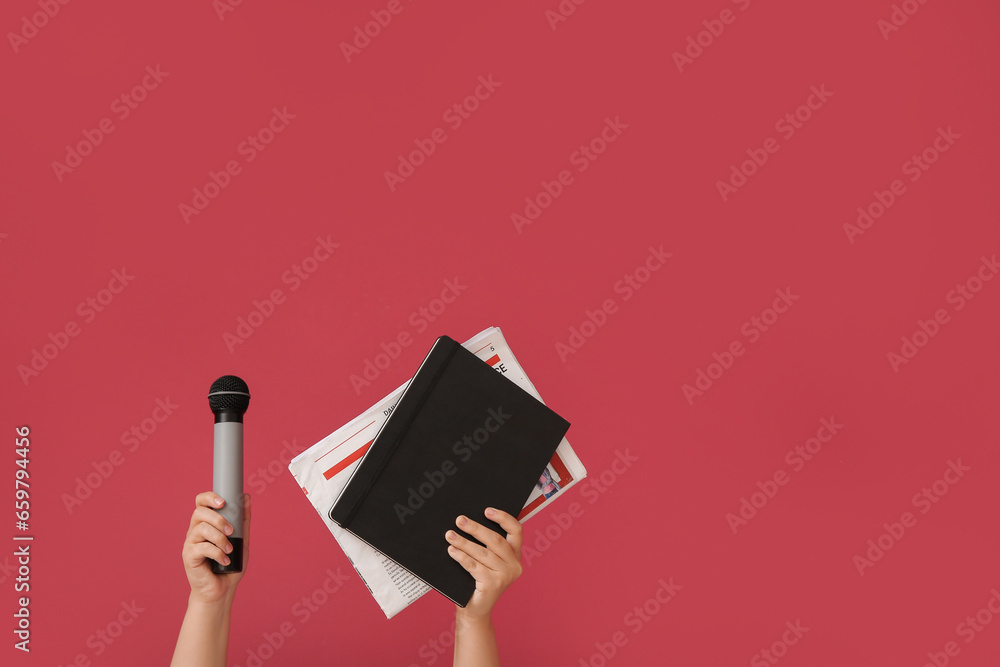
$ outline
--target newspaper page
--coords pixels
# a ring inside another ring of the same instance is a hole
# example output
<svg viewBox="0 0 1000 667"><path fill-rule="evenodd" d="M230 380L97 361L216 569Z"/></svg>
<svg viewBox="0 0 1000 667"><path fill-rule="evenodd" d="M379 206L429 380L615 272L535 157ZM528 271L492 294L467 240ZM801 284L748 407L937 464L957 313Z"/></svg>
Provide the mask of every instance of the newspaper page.
<svg viewBox="0 0 1000 667"><path fill-rule="evenodd" d="M393 617L431 589L428 585L397 563L338 525L327 514L406 387L405 383L364 413L294 458L289 465L289 470L323 522L341 547L387 617ZM524 522L586 476L586 469L564 437L517 518ZM536 398L541 399L506 343L499 328L491 326L462 345Z"/></svg>

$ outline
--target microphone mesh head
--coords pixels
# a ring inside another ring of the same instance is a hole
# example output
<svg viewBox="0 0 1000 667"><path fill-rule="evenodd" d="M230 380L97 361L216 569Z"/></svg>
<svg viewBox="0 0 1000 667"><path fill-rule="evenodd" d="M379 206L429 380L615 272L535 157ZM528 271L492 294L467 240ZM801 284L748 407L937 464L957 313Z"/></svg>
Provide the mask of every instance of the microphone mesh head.
<svg viewBox="0 0 1000 667"><path fill-rule="evenodd" d="M211 385L209 399L210 407L213 413L226 409L237 411L242 414L247 410L250 398L248 386L241 378L231 375L226 375L219 378ZM237 393L216 393L218 392L239 392Z"/></svg>

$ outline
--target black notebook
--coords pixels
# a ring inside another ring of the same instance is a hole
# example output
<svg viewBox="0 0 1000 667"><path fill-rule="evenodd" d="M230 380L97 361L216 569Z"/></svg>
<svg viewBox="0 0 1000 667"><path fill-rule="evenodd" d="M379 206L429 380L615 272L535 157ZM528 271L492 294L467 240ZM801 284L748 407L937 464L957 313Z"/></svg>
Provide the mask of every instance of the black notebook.
<svg viewBox="0 0 1000 667"><path fill-rule="evenodd" d="M444 335L437 339L330 511L331 519L392 559L460 606L465 606L475 590L475 578L447 554L446 530L452 529L469 538L454 523L461 513L505 536L499 525L486 519L483 513L488 506L501 509L517 517L567 430L570 423L452 339Z"/></svg>

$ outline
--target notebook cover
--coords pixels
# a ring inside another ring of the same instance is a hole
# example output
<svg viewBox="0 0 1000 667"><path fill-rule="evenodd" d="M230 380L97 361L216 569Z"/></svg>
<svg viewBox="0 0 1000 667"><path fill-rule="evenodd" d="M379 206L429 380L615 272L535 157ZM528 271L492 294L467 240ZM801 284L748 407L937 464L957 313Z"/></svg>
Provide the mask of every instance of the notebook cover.
<svg viewBox="0 0 1000 667"><path fill-rule="evenodd" d="M475 579L447 554L446 530L457 529L455 519L460 513L504 535L502 528L482 515L485 507L495 507L517 516L570 425L567 421L453 340L445 335L437 339L330 512L330 518L403 566L457 604L465 606L475 589Z"/></svg>

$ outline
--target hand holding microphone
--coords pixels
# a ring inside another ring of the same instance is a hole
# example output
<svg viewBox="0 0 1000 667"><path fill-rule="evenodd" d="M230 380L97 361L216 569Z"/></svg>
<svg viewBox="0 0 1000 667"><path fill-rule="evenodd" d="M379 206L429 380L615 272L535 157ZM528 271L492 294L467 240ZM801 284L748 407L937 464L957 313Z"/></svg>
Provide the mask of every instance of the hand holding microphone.
<svg viewBox="0 0 1000 667"><path fill-rule="evenodd" d="M237 572L221 576L214 573L214 566L231 564L233 555L232 546L227 536L227 529L236 530L217 510L224 502L221 497L210 491L205 491L195 498L196 505L184 543L182 554L185 570L191 589L192 601L207 604L221 603L228 600L230 604L244 572ZM245 546L241 563L245 564L248 555L249 527L251 520L251 507L249 495L245 495L244 514L242 526Z"/></svg>
<svg viewBox="0 0 1000 667"><path fill-rule="evenodd" d="M249 392L244 381L233 376L224 376L215 382L210 390L209 403L215 417L213 483L214 491L198 494L182 553L186 574L192 590L192 600L212 604L226 600L230 601L241 578L248 547L250 516L250 495L243 494L242 417L249 404Z"/></svg>

